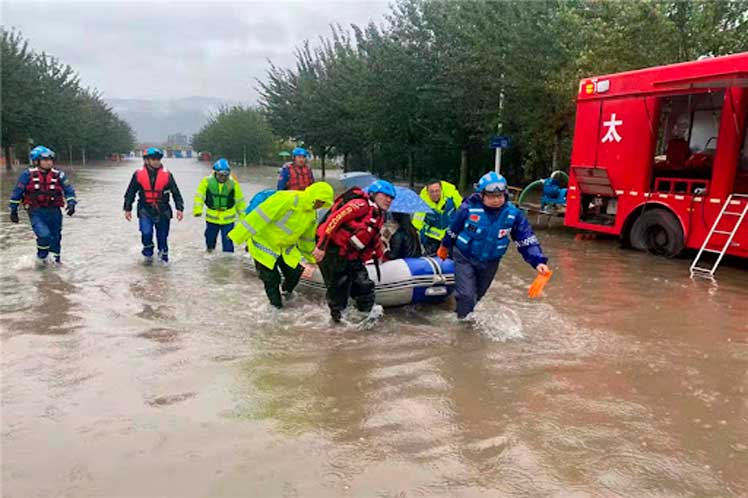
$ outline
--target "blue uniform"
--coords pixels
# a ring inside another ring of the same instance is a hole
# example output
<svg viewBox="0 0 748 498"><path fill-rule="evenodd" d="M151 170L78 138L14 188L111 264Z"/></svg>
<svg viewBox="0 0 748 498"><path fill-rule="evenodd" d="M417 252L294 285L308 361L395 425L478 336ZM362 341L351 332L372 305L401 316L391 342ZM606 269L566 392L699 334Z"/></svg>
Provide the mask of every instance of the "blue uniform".
<svg viewBox="0 0 748 498"><path fill-rule="evenodd" d="M55 205L40 206L35 204L31 199L26 199L27 187L31 179L31 169L26 169L20 175L16 185L11 194L9 206L12 211L17 211L22 203L28 205L28 213L32 228L37 238L37 258L45 260L51 252L56 261L60 261L61 247L62 213L60 207ZM49 175L54 169L58 174L58 181L62 189L68 209L74 208L77 203L75 191L64 172L54 168L46 171L40 169L42 175Z"/></svg>
<svg viewBox="0 0 748 498"><path fill-rule="evenodd" d="M279 174L276 189L279 190L285 190L288 182L290 178L290 173L288 167L280 167Z"/></svg>
<svg viewBox="0 0 748 498"><path fill-rule="evenodd" d="M455 218L441 244L448 248L454 248L453 253L455 264L455 285L458 317L463 318L472 312L478 301L485 295L495 276L500 261L510 244L509 237L513 240L523 258L534 268L547 262L537 239L523 212L507 201L502 207L495 209L484 206L481 195L476 193L465 200L459 209Z"/></svg>

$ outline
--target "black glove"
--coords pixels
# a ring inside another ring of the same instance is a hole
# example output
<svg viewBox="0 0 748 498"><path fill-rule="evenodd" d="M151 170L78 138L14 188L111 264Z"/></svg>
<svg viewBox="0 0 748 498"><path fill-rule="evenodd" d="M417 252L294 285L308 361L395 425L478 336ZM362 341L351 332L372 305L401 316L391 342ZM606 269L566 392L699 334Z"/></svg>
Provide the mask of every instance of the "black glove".
<svg viewBox="0 0 748 498"><path fill-rule="evenodd" d="M68 205L66 212L68 216L72 216L75 212L75 205Z"/></svg>
<svg viewBox="0 0 748 498"><path fill-rule="evenodd" d="M13 209L15 210L11 210L10 214L10 218L11 222L15 223L19 223L19 217L17 209Z"/></svg>

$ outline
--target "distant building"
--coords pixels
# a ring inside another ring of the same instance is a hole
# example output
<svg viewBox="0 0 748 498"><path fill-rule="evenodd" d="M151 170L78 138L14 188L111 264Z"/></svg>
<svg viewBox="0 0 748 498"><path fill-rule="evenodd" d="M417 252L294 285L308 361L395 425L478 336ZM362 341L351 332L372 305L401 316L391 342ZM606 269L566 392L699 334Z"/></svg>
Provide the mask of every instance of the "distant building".
<svg viewBox="0 0 748 498"><path fill-rule="evenodd" d="M166 142L167 146L177 148L187 148L189 145L189 137L182 133L174 133L176 134L169 135Z"/></svg>

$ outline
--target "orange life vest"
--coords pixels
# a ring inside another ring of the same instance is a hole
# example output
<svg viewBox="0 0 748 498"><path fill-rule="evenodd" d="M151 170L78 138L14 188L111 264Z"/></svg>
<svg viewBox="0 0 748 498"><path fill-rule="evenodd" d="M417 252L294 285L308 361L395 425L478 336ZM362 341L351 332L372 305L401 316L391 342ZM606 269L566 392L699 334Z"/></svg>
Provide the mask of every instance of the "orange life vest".
<svg viewBox="0 0 748 498"><path fill-rule="evenodd" d="M154 184L151 183L150 177L146 167L144 166L138 170L136 178L143 190L145 197L144 201L148 204L158 204L163 201L164 191L169 182L169 173L163 166L158 169Z"/></svg>

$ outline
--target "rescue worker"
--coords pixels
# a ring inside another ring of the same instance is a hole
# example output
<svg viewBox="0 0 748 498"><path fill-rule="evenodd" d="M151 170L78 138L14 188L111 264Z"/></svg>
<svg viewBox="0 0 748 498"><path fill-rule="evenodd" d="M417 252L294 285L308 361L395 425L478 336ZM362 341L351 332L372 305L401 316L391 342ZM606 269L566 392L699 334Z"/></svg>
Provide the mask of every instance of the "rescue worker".
<svg viewBox="0 0 748 498"><path fill-rule="evenodd" d="M277 190L303 190L315 182L312 170L307 164L308 151L302 147L293 148L292 155L292 161L284 164L280 170L277 185Z"/></svg>
<svg viewBox="0 0 748 498"><path fill-rule="evenodd" d="M498 268L499 263L509 245L509 235L513 239L520 253L526 262L543 275L549 271L546 258L532 229L523 212L507 200L507 182L502 176L494 172L489 172L482 176L477 186L477 192L468 197L460 208L438 251L438 256L442 259L447 259L449 249L454 246L453 255L455 266L455 287L458 319L466 318L490 287Z"/></svg>
<svg viewBox="0 0 748 498"><path fill-rule="evenodd" d="M302 256L311 263L316 262L311 252L315 249L316 215L317 209L331 206L334 195L332 186L325 182L316 182L302 191L278 191L266 199L248 214L240 219L240 223L229 233L229 237L238 244L246 242L271 305L279 309L283 306L281 289L286 296L290 295L298 283L303 272L303 268L300 264Z"/></svg>
<svg viewBox="0 0 748 498"><path fill-rule="evenodd" d="M243 213L246 205L239 183L230 178L231 172L230 166L227 160L221 158L213 166L213 174L206 177L200 182L194 200L193 216L200 217L205 206L206 212L206 227L204 233L207 251L211 252L216 248L218 232L221 233L222 248L223 252L234 252L233 242L228 238L228 234L234 226L237 213Z"/></svg>
<svg viewBox="0 0 748 498"><path fill-rule="evenodd" d="M153 233L155 227L159 258L164 264L169 262L168 238L172 213L169 195L173 195L176 212L176 217L179 222L183 219L184 202L173 176L162 164L163 153L159 148L152 147L147 149L144 155L144 165L134 173L124 197L124 215L127 222L132 220L132 206L138 194L137 214L143 247L142 252L146 264L152 263L154 254Z"/></svg>
<svg viewBox="0 0 748 498"><path fill-rule="evenodd" d="M77 202L74 188L68 181L64 172L54 167L55 152L44 146L37 146L30 151L31 167L22 172L11 195L10 202L10 220L14 223L19 223L18 208L21 203L27 210L32 227L37 239L37 262L41 265L46 264L48 255L52 254L56 263L61 263L61 236L63 219L61 210L66 204L66 213L71 217L75 212Z"/></svg>
<svg viewBox="0 0 748 498"><path fill-rule="evenodd" d="M373 258L376 265L383 255L381 231L385 221L385 215L396 195L395 187L387 181L378 180L369 187L367 193L358 188L350 189L336 199L327 218L319 227L317 231L318 242L312 256L318 263L327 289L326 296L332 319L336 323L340 322L350 296L355 299L357 310L370 313L375 305L375 285L369 277L364 263Z"/></svg>
<svg viewBox="0 0 748 498"><path fill-rule="evenodd" d="M457 188L451 183L434 179L429 181L421 191L420 196L433 211L429 213L413 213L413 225L419 232L425 256L435 256L438 249L463 200Z"/></svg>

